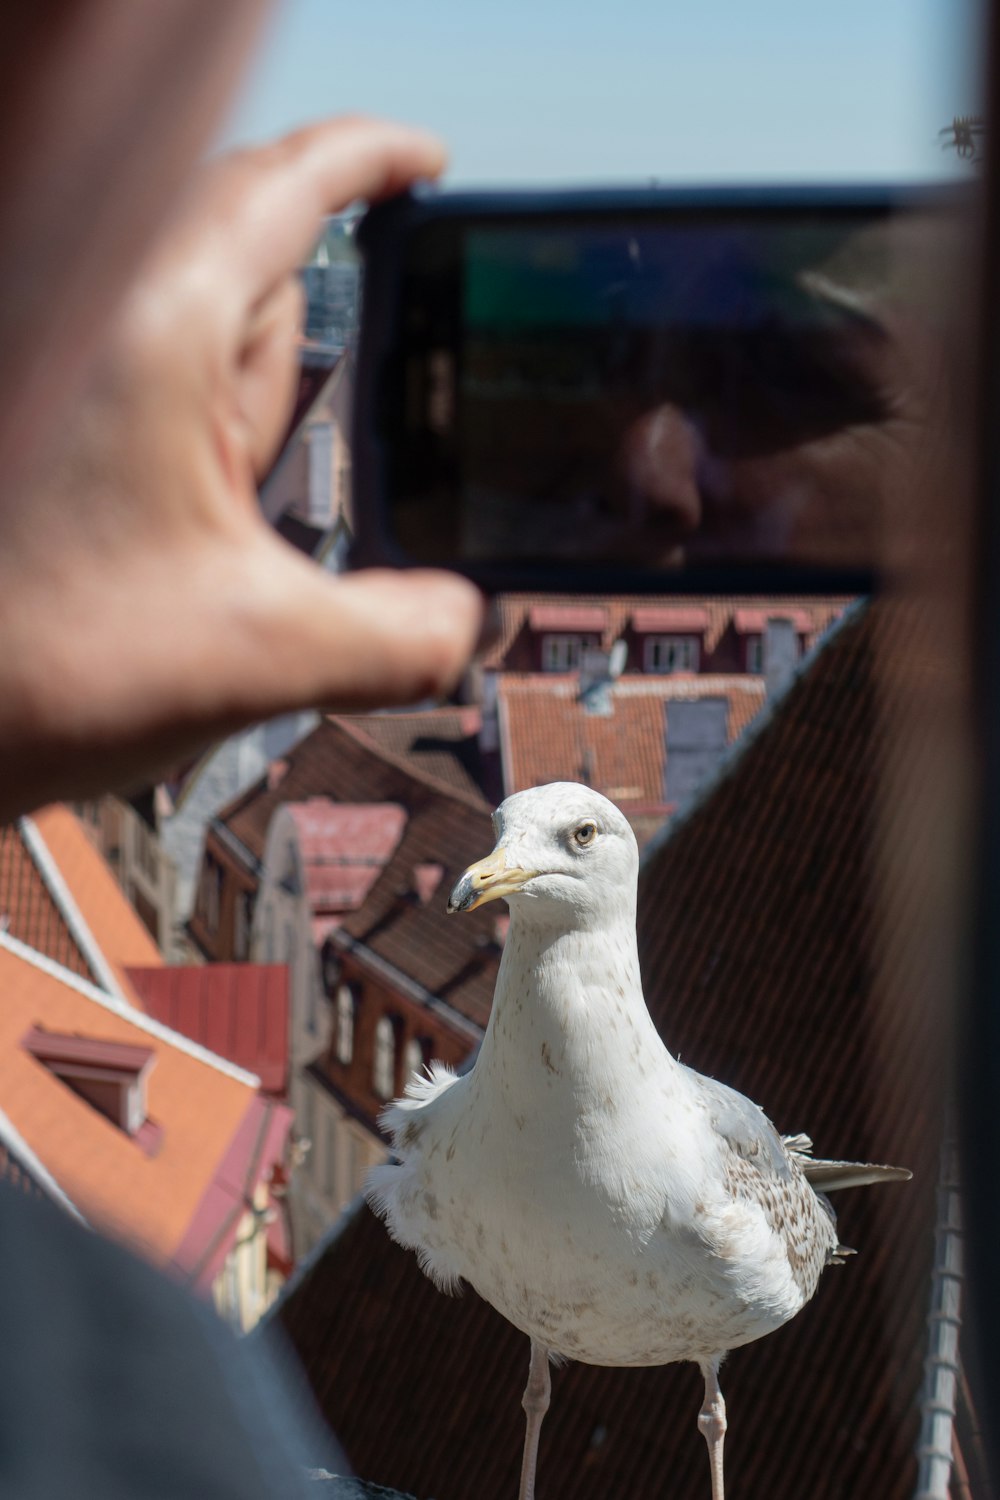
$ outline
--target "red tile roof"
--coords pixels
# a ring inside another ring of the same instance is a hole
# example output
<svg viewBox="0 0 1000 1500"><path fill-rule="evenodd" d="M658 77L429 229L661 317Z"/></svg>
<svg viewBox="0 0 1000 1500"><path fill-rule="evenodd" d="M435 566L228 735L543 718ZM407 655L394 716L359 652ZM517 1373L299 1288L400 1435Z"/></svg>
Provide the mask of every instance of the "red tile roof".
<svg viewBox="0 0 1000 1500"><path fill-rule="evenodd" d="M156 944L118 886L106 862L91 843L81 823L67 807L52 806L0 830L0 917L4 917L10 934L80 976L135 1000L124 972L129 963L153 965L163 961Z"/></svg>
<svg viewBox="0 0 1000 1500"><path fill-rule="evenodd" d="M506 794L555 780L582 780L626 809L663 807L670 701L721 697L729 701L728 730L730 743L738 737L765 704L764 680L746 674L727 676L705 675L627 676L617 679L607 691L613 711L608 717L588 712L580 697L578 677L566 675L499 673L497 677L497 696Z"/></svg>
<svg viewBox="0 0 1000 1500"><path fill-rule="evenodd" d="M708 798L646 856L640 884L640 947L650 1012L674 1052L760 1101L782 1129L809 1129L820 1153L903 1162L916 1170L912 1184L838 1195L841 1238L861 1253L843 1269L827 1272L814 1302L785 1329L734 1354L722 1373L729 1410L726 1465L739 1492L778 1500L837 1500L846 1496L908 1500L914 1490L917 1411L929 1305L941 1099L926 1022L879 964L872 928L879 734L872 675L876 617L871 614L849 620L825 646ZM520 1396L527 1370L527 1342L469 1289L458 1299L443 1297L365 1209L355 1214L282 1304L281 1315L324 1413L344 1443L354 1469L368 1479L441 1500L508 1500L516 1489L523 1430ZM706 1453L695 1422L702 1390L691 1367L617 1371L572 1364L553 1373L554 1398L541 1435L541 1492L581 1500L660 1493L705 1494L708 1486Z"/></svg>
<svg viewBox="0 0 1000 1500"><path fill-rule="evenodd" d="M660 606L656 607L638 607L631 611L630 620L632 628L638 633L687 633L708 631L710 621L709 610L702 606Z"/></svg>
<svg viewBox="0 0 1000 1500"><path fill-rule="evenodd" d="M11 935L83 978L94 980L90 966L29 852L18 825L0 826L0 920Z"/></svg>
<svg viewBox="0 0 1000 1500"><path fill-rule="evenodd" d="M289 978L286 964L217 964L129 968L128 976L147 1014L218 1055L259 1076L263 1090L280 1098L286 1094L288 1078Z"/></svg>
<svg viewBox="0 0 1000 1500"><path fill-rule="evenodd" d="M126 967L132 964L152 965L163 961L156 943L133 908L125 898L107 863L92 843L79 819L65 806L56 804L34 814L27 822L32 823L70 892L87 928L127 995Z"/></svg>
<svg viewBox="0 0 1000 1500"><path fill-rule="evenodd" d="M389 803L344 805L324 796L316 796L305 801L288 804L288 811L296 823L300 851L304 860L320 864L385 863L397 846L406 822L405 808Z"/></svg>
<svg viewBox="0 0 1000 1500"><path fill-rule="evenodd" d="M383 865L373 863L339 866L310 866L305 871L306 894L313 912L329 915L356 910L361 907L382 871Z"/></svg>
<svg viewBox="0 0 1000 1500"><path fill-rule="evenodd" d="M532 606L528 612L530 628L535 631L576 631L602 633L608 624L608 611L599 605L549 603Z"/></svg>

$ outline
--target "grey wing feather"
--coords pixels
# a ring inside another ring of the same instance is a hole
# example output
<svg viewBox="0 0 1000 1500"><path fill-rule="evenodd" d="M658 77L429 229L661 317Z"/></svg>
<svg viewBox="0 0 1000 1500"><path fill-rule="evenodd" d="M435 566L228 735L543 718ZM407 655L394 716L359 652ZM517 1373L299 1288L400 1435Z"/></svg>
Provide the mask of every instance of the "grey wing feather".
<svg viewBox="0 0 1000 1500"><path fill-rule="evenodd" d="M806 1178L817 1192L826 1193L848 1188L894 1181L904 1181L912 1179L912 1173L907 1169L887 1165L838 1161L816 1160L804 1156L801 1161L802 1170Z"/></svg>
<svg viewBox="0 0 1000 1500"><path fill-rule="evenodd" d="M767 1166L780 1178L791 1177L793 1161L818 1194L884 1182L909 1180L913 1174L906 1169L887 1165L813 1159L811 1155L812 1141L805 1133L782 1137L757 1105L734 1089L688 1069L696 1080L699 1091L706 1103L713 1126L740 1156Z"/></svg>
<svg viewBox="0 0 1000 1500"><path fill-rule="evenodd" d="M706 1103L712 1124L717 1131L742 1158L756 1161L763 1171L770 1169L777 1178L788 1179L791 1175L789 1156L782 1138L760 1108L739 1092L717 1081L695 1073L689 1069L697 1081L698 1089Z"/></svg>

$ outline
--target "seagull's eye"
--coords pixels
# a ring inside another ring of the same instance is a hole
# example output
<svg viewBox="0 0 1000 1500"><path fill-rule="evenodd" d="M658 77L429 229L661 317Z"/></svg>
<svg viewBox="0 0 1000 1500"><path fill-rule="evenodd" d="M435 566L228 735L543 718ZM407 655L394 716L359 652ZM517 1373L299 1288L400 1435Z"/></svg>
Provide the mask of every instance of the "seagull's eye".
<svg viewBox="0 0 1000 1500"><path fill-rule="evenodd" d="M586 820L575 828L572 835L573 840L579 847L586 847L593 843L596 838L598 830L595 823Z"/></svg>

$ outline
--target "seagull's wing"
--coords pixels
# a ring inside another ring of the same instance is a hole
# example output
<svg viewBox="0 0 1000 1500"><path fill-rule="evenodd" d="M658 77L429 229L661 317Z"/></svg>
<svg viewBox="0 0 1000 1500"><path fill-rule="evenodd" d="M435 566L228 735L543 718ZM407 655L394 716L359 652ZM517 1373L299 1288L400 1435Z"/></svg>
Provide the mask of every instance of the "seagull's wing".
<svg viewBox="0 0 1000 1500"><path fill-rule="evenodd" d="M887 1165L836 1160L814 1159L811 1154L813 1143L807 1135L783 1137L784 1148L796 1162L817 1193L822 1194L847 1188L875 1184L882 1182L909 1180L912 1176L910 1170Z"/></svg>
<svg viewBox="0 0 1000 1500"><path fill-rule="evenodd" d="M790 1179L792 1172L789 1157L781 1137L761 1109L738 1091L688 1069L705 1104L713 1127L739 1156L755 1163L759 1170L782 1180Z"/></svg>

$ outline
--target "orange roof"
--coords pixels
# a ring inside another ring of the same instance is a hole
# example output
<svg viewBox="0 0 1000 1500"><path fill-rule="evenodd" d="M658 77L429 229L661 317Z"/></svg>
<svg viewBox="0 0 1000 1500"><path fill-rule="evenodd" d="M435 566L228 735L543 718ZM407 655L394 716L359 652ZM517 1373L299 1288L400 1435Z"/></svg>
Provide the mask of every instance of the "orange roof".
<svg viewBox="0 0 1000 1500"><path fill-rule="evenodd" d="M670 700L716 697L728 699L728 735L730 743L738 737L765 704L764 679L744 674L716 675L623 676L608 687L611 715L589 714L581 700L576 675L502 674L496 675L506 794L555 780L578 779L599 790L628 811L630 807L652 807L664 804L665 740Z"/></svg>
<svg viewBox="0 0 1000 1500"><path fill-rule="evenodd" d="M84 1217L127 1241L155 1261L193 1271L206 1245L194 1249L191 1231L197 1221L211 1234L221 1229L222 1215L206 1225L204 1204L217 1192L219 1170L251 1112L260 1106L255 1078L220 1060L8 936L0 934L0 1098L16 1130ZM64 1035L137 1047L153 1052L147 1083L147 1117L161 1129L156 1149L151 1153L72 1090L22 1044L25 1036L38 1026Z"/></svg>
<svg viewBox="0 0 1000 1500"><path fill-rule="evenodd" d="M118 885L108 865L87 837L82 825L70 809L62 805L53 805L22 821L22 836L28 840L33 859L37 855L30 842L33 827L94 942L110 968L120 990L134 1003L140 1003L126 975L126 967L147 967L162 964L163 959L155 942ZM49 886L58 905L60 892ZM29 935L23 939L36 946Z"/></svg>

